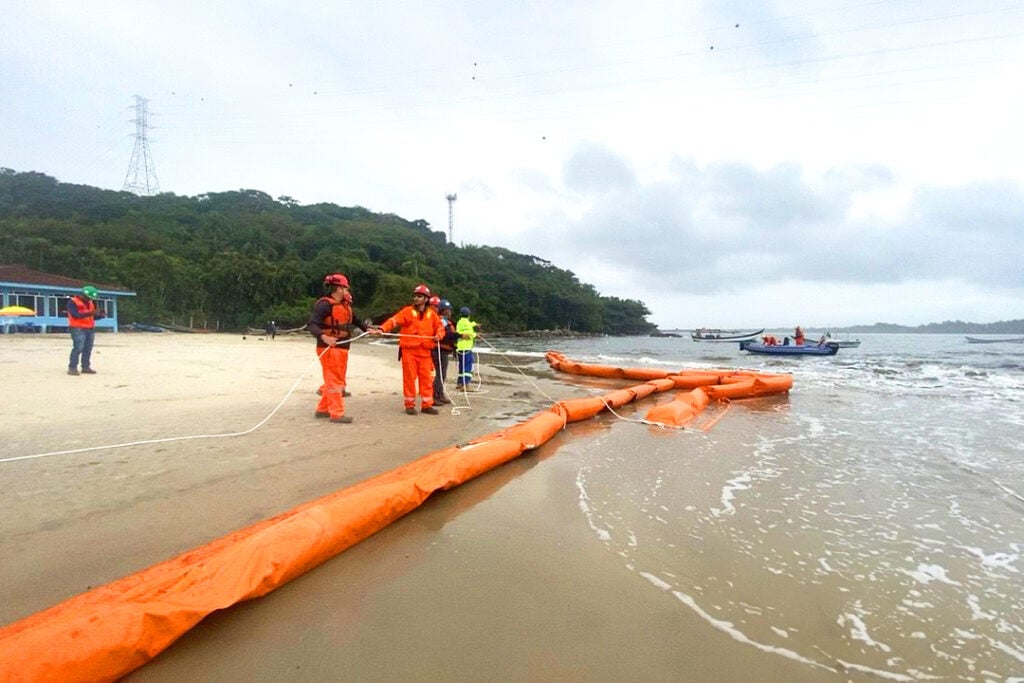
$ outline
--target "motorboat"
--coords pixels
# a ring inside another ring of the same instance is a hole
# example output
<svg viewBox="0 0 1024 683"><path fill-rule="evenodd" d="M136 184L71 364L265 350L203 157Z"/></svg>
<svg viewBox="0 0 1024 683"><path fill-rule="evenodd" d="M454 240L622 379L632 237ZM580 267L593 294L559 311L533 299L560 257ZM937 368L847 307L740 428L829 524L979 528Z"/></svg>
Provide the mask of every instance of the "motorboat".
<svg viewBox="0 0 1024 683"><path fill-rule="evenodd" d="M859 339L849 339L848 337L844 339L837 339L833 340L830 331L825 332L824 339L828 341L834 341L841 348L856 348L860 346L861 342Z"/></svg>
<svg viewBox="0 0 1024 683"><path fill-rule="evenodd" d="M750 340L739 341L739 347L741 351L757 354L785 356L813 355L818 356L836 355L840 347L838 342L828 341L820 343L790 344L766 344Z"/></svg>
<svg viewBox="0 0 1024 683"><path fill-rule="evenodd" d="M752 331L732 330L712 328L701 328L691 332L691 339L696 342L736 342L755 338L764 332L764 328Z"/></svg>

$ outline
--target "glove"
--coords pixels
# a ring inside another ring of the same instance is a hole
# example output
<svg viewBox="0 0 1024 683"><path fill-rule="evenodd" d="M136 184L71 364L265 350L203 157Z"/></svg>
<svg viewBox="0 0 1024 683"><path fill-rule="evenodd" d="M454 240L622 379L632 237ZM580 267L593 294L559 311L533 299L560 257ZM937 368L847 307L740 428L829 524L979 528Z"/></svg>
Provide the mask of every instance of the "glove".
<svg viewBox="0 0 1024 683"><path fill-rule="evenodd" d="M104 311L100 310L96 310L93 315L94 319L98 320L103 319L106 317L106 313Z"/></svg>

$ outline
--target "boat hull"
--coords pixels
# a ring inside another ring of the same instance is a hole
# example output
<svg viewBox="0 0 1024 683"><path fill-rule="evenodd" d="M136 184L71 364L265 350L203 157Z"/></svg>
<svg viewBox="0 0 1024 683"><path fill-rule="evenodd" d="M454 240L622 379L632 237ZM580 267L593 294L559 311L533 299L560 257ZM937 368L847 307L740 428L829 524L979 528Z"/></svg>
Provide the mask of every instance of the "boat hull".
<svg viewBox="0 0 1024 683"><path fill-rule="evenodd" d="M965 337L968 343L975 344L1012 343L1019 344L1024 344L1024 337L1005 338L997 339L979 338L969 336Z"/></svg>
<svg viewBox="0 0 1024 683"><path fill-rule="evenodd" d="M837 342L826 342L820 345L816 344L791 345L768 345L751 341L740 341L740 350L756 354L784 356L801 356L805 355L822 356L836 355L840 348Z"/></svg>

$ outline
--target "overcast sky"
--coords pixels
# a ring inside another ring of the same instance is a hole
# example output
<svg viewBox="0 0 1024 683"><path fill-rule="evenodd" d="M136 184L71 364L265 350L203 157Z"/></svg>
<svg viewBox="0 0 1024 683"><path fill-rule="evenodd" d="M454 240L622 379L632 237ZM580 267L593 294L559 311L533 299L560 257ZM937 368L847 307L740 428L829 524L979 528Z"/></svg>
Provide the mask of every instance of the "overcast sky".
<svg viewBox="0 0 1024 683"><path fill-rule="evenodd" d="M847 325L882 321L909 324L958 319L980 322L1024 318L1024 4L1019 0L735 0L692 2L673 0L507 2L443 0L354 2L170 0L132 2L6 0L0 44L0 166L45 173L67 182L120 190L126 182L134 139L134 95L148 99L150 149L160 191L190 195L247 188L308 203L328 202L428 221L436 229L449 232L448 193L454 193L454 242L501 247L547 259L607 295L643 300L661 328Z"/></svg>

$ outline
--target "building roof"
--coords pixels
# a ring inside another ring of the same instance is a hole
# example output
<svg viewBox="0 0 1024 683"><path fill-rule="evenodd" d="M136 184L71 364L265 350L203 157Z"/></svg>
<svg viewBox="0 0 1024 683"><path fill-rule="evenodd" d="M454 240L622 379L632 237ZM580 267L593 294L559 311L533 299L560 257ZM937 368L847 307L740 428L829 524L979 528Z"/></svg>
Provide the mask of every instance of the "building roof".
<svg viewBox="0 0 1024 683"><path fill-rule="evenodd" d="M90 284L104 291L135 294L126 288L116 285L104 284L36 271L21 265L14 264L10 265L0 265L0 282L77 289Z"/></svg>

